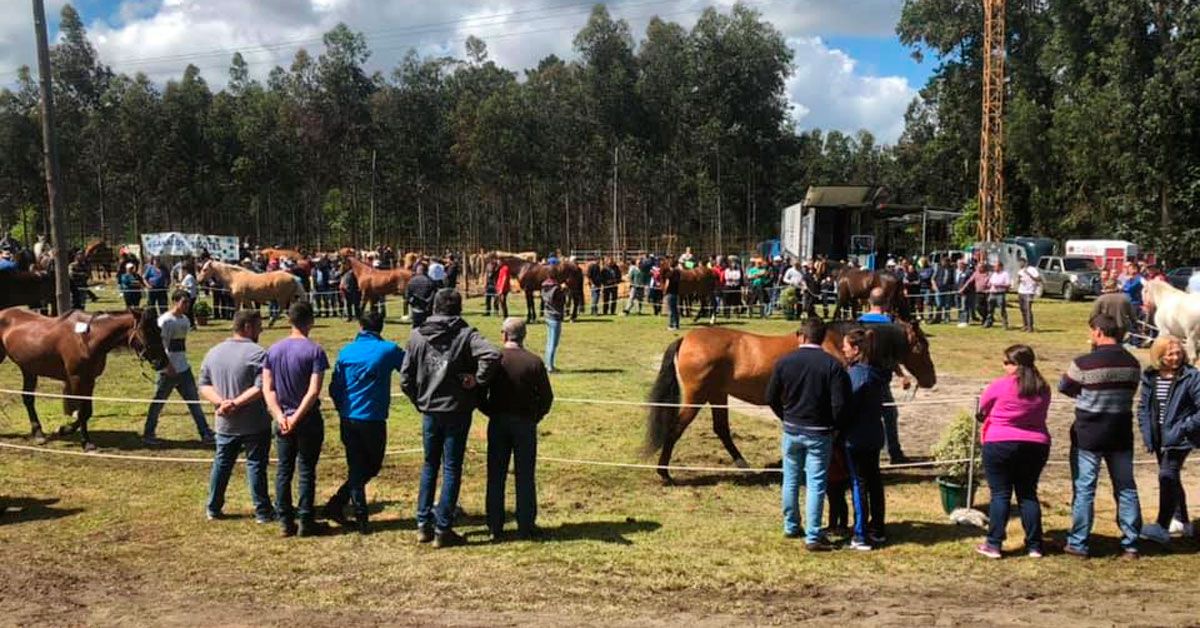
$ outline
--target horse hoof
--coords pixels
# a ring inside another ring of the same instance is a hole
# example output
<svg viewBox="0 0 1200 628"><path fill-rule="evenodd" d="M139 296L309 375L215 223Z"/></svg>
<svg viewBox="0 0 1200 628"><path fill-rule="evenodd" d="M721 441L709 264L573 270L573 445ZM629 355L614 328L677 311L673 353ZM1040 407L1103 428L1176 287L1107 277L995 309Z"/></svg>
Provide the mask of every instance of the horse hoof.
<svg viewBox="0 0 1200 628"><path fill-rule="evenodd" d="M660 475L660 479L662 486L667 487L672 487L676 485L672 478L668 475Z"/></svg>
<svg viewBox="0 0 1200 628"><path fill-rule="evenodd" d="M32 434L32 440L34 444L39 446L44 445L48 442L46 435L40 429Z"/></svg>
<svg viewBox="0 0 1200 628"><path fill-rule="evenodd" d="M93 442L89 441L84 443L83 444L83 450L90 453L95 452L99 449Z"/></svg>
<svg viewBox="0 0 1200 628"><path fill-rule="evenodd" d="M736 468L743 469L747 469L751 468L748 462L743 458L738 458L733 461Z"/></svg>

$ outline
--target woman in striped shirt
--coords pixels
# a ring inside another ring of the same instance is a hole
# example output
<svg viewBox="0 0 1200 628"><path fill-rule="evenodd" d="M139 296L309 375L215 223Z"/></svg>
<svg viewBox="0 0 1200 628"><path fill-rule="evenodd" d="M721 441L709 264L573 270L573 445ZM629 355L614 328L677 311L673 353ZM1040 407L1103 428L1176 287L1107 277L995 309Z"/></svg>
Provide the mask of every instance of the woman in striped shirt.
<svg viewBox="0 0 1200 628"><path fill-rule="evenodd" d="M1187 514L1185 493L1181 480L1181 467L1193 447L1200 444L1200 372L1190 365L1183 343L1176 337L1164 335L1155 340L1150 350L1152 365L1143 372L1138 418L1146 451L1156 453L1159 464L1159 509L1156 521L1142 527L1141 538L1164 544L1169 543L1171 531L1191 537L1193 529Z"/></svg>

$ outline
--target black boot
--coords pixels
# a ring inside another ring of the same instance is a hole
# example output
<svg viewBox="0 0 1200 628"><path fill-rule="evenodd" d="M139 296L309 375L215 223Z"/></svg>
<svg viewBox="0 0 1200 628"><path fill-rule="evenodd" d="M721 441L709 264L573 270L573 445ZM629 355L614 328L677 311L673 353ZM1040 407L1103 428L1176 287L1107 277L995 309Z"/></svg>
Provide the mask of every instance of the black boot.
<svg viewBox="0 0 1200 628"><path fill-rule="evenodd" d="M367 515L363 514L356 517L356 529L360 535L369 535L371 532Z"/></svg>
<svg viewBox="0 0 1200 628"><path fill-rule="evenodd" d="M434 535L433 546L438 549L462 546L467 544L466 539L451 529L442 530L436 531Z"/></svg>
<svg viewBox="0 0 1200 628"><path fill-rule="evenodd" d="M290 519L281 519L280 523L281 527L281 533L283 537L291 537L297 535L297 526L294 520Z"/></svg>
<svg viewBox="0 0 1200 628"><path fill-rule="evenodd" d="M325 534L329 531L328 525L310 518L305 518L300 521L298 532L299 537L306 537L317 536Z"/></svg>
<svg viewBox="0 0 1200 628"><path fill-rule="evenodd" d="M349 522L345 515L345 503L338 500L336 495L326 503L323 509L323 517L328 520L332 521L343 527L349 527Z"/></svg>

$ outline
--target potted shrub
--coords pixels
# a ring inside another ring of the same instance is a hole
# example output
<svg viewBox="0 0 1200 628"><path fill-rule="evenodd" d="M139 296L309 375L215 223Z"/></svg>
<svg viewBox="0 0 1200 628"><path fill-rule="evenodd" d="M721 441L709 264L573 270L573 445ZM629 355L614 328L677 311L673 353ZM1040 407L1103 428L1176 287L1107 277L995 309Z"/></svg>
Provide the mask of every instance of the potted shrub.
<svg viewBox="0 0 1200 628"><path fill-rule="evenodd" d="M932 452L935 461L947 463L940 466L941 474L937 479L943 509L948 514L959 508L967 508L973 503L982 473L981 449L976 420L970 413L963 412L958 414L942 433L937 444L933 447Z"/></svg>
<svg viewBox="0 0 1200 628"><path fill-rule="evenodd" d="M206 301L201 301L194 304L192 309L192 313L195 320L196 324L202 326L207 324L209 319L212 315L212 310L210 305Z"/></svg>
<svg viewBox="0 0 1200 628"><path fill-rule="evenodd" d="M781 291L779 299L779 307L784 313L786 320L796 320L798 303L796 288L789 286Z"/></svg>

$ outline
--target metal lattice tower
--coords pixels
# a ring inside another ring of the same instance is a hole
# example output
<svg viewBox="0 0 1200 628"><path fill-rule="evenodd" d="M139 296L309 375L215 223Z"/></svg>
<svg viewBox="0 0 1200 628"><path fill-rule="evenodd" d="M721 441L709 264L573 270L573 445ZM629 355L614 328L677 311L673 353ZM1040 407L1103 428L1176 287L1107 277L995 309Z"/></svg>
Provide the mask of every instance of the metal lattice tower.
<svg viewBox="0 0 1200 628"><path fill-rule="evenodd" d="M1003 144L1003 111L1005 80L1006 37L1005 16L1005 0L982 0L984 12L983 81L979 184L978 188L980 220L979 225L979 238L984 241L997 241L1002 238L1005 224L1004 209Z"/></svg>

